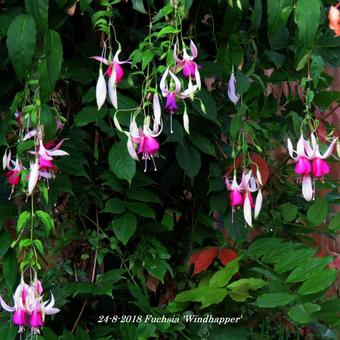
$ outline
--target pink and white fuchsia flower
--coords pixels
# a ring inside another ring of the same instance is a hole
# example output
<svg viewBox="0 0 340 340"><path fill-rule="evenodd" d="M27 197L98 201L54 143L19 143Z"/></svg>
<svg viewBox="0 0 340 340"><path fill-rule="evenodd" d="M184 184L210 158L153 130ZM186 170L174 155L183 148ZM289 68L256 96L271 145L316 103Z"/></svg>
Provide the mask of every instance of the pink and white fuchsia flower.
<svg viewBox="0 0 340 340"><path fill-rule="evenodd" d="M117 95L117 86L122 80L124 75L124 71L121 65L123 64L130 63L129 61L119 61L119 54L121 53L121 49L118 49L111 62L104 57L98 56L91 57L91 58L100 62L99 76L96 87L96 97L98 109L99 111L105 102L108 93L110 100L112 104L116 109L118 108ZM103 73L102 64L108 65L108 67L104 75ZM106 87L105 75L107 75L109 80Z"/></svg>
<svg viewBox="0 0 340 340"><path fill-rule="evenodd" d="M28 185L28 190L27 195L30 196L33 192L41 176L42 177L47 179L47 180L54 177L54 171L56 170L56 166L53 162L53 157L65 156L70 155L65 151L59 149L65 140L61 140L57 145L51 148L47 148L53 144L50 142L44 145L42 137L42 133L40 129L37 134L38 143L37 151L30 151L30 153L36 155L35 162L31 163L30 167L30 171Z"/></svg>
<svg viewBox="0 0 340 340"><path fill-rule="evenodd" d="M296 150L294 150L290 139L287 140L288 151L291 158L296 162L294 170L296 174L301 176L302 188L302 193L305 200L310 201L314 198L315 191L313 183L315 182L315 178L322 180L323 176L329 174L330 170L329 166L324 159L328 158L332 153L337 140L335 137L323 155L320 153L318 144L315 136L312 132L311 137L311 142L305 140L302 134L299 139Z"/></svg>
<svg viewBox="0 0 340 340"><path fill-rule="evenodd" d="M20 183L21 173L22 170L25 170L21 162L17 157L15 162L11 158L11 152L9 149L8 154L6 151L3 158L3 167L4 171L7 167L8 172L7 170L6 176L8 180L8 181L12 188L11 193L9 197L10 200L12 198L11 197L14 192L16 186Z"/></svg>
<svg viewBox="0 0 340 340"><path fill-rule="evenodd" d="M192 40L190 40L190 44L191 56L187 53L187 49L184 47L182 51L182 58L179 58L177 54L177 47L175 44L174 51L174 58L176 62L177 66L177 68L182 69L183 74L184 78L195 79L198 89L202 88L201 87L201 80L199 70L199 68L197 64L194 60L198 57L198 52L196 46Z"/></svg>
<svg viewBox="0 0 340 340"><path fill-rule="evenodd" d="M165 110L166 110L171 113L170 114L170 129L171 133L173 133L172 122L172 115L176 112L178 108L177 105L176 98L182 98L181 93L181 83L177 76L175 75L167 68L162 77L160 83L160 87L162 94L162 96L166 98ZM170 76L170 81L167 80L168 76Z"/></svg>
<svg viewBox="0 0 340 340"><path fill-rule="evenodd" d="M252 227L252 209L254 209L254 218L256 219L260 212L262 205L263 198L261 188L261 178L255 179L252 174L252 171L243 171L242 178L240 184L237 183L236 172L231 183L228 178L225 178L226 187L230 192L230 204L232 208L234 213L237 207L243 207L244 218L247 224ZM258 193L256 198L255 205L251 194L257 191ZM258 174L259 178L260 176L259 172Z"/></svg>
<svg viewBox="0 0 340 340"><path fill-rule="evenodd" d="M15 291L13 298L14 302L14 306L12 307L6 304L6 303L0 295L0 303L3 309L14 314L13 315L12 320L13 324L19 327L19 333L23 332L25 326L30 326L33 334L40 334L40 328L44 326L45 315L52 315L57 313L61 310L54 308L55 301L52 292L50 301L42 301L43 297L42 293L43 293L41 282L35 278L33 282L28 286L24 281L23 277L22 275L21 281Z"/></svg>
<svg viewBox="0 0 340 340"><path fill-rule="evenodd" d="M150 118L151 117L147 116L144 121L143 129L137 127L136 121L133 118L130 123L130 128L128 133L126 132L128 138L127 145L128 151L131 157L136 160L139 160L138 154L142 154L142 159L145 163L144 173L147 171L147 164L148 160L152 160L154 166L154 170L157 171L157 170L154 158L157 156L160 146L156 138L156 137L160 135L162 128L154 118L153 130L150 129ZM137 147L138 151L136 152Z"/></svg>

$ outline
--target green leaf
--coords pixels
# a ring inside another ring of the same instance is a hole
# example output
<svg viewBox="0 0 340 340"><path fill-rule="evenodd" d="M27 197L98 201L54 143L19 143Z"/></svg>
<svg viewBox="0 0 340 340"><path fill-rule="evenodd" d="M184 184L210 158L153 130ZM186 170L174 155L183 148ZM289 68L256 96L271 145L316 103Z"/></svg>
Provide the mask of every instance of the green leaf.
<svg viewBox="0 0 340 340"><path fill-rule="evenodd" d="M36 27L34 19L29 15L18 15L12 22L8 29L7 38L7 47L10 58L13 65L16 73L19 78L24 78L27 73L27 68L30 64L32 60L33 56L35 52L36 42Z"/></svg>
<svg viewBox="0 0 340 340"><path fill-rule="evenodd" d="M145 9L143 2L143 0L132 0L132 4L134 9L139 12L144 14L148 14L147 13Z"/></svg>
<svg viewBox="0 0 340 340"><path fill-rule="evenodd" d="M171 26L166 26L162 28L157 34L157 38L160 38L164 36L169 34L173 34L179 32L179 30L175 28L177 27Z"/></svg>
<svg viewBox="0 0 340 340"><path fill-rule="evenodd" d="M289 37L289 32L286 26L286 24L291 13L293 6L293 0L267 0L268 8L268 35L270 43L272 49L276 49L286 47Z"/></svg>
<svg viewBox="0 0 340 340"><path fill-rule="evenodd" d="M24 227L26 223L30 218L31 217L31 213L28 211L23 211L20 215L17 222L17 228L16 226L17 233L20 233L21 231Z"/></svg>
<svg viewBox="0 0 340 340"><path fill-rule="evenodd" d="M138 202L127 202L127 208L131 211L143 217L155 219L155 212L149 206L144 203Z"/></svg>
<svg viewBox="0 0 340 340"><path fill-rule="evenodd" d="M45 58L41 60L40 65L39 63L38 68L40 91L40 97L43 102L47 102L52 92L59 77L59 75L63 58L63 46L58 32L50 30L45 34L44 41L44 46Z"/></svg>
<svg viewBox="0 0 340 340"><path fill-rule="evenodd" d="M319 272L328 264L332 262L333 258L331 257L321 257L319 258L315 258L309 259L305 262L295 268L290 274L286 280L286 281L290 283L295 282L300 282L308 280L310 276L311 272L315 272L315 271Z"/></svg>
<svg viewBox="0 0 340 340"><path fill-rule="evenodd" d="M126 179L130 184L136 172L136 166L135 162L129 155L126 144L123 140L121 142L114 144L111 149L109 153L109 160L108 158L110 168L113 173L120 179Z"/></svg>
<svg viewBox="0 0 340 340"><path fill-rule="evenodd" d="M302 265L307 262L308 259L312 257L316 253L316 249L312 249L308 248L297 249L297 250L293 248L291 251L285 253L284 251L280 253L279 257L276 261L277 263L274 268L277 273L283 273L289 271L293 269L299 265Z"/></svg>
<svg viewBox="0 0 340 340"><path fill-rule="evenodd" d="M163 283L164 281L164 277L166 273L167 269L167 265L166 261L162 260L157 255L148 253L144 255L143 260L143 264L146 270L153 276L158 279Z"/></svg>
<svg viewBox="0 0 340 340"><path fill-rule="evenodd" d="M193 131L192 131L190 135L190 141L201 151L206 154L216 157L215 147L209 138L197 132Z"/></svg>
<svg viewBox="0 0 340 340"><path fill-rule="evenodd" d="M335 232L339 231L340 229L340 212L336 213L335 217L332 219L328 225L328 228Z"/></svg>
<svg viewBox="0 0 340 340"><path fill-rule="evenodd" d="M335 281L336 277L336 270L329 269L325 269L325 270L313 272L309 277L302 285L299 289L298 292L299 294L304 295L314 294L319 292L327 288Z"/></svg>
<svg viewBox="0 0 340 340"><path fill-rule="evenodd" d="M234 260L230 262L223 268L217 272L210 278L209 282L209 286L216 287L223 287L227 285L232 277L239 271L239 259L234 259Z"/></svg>
<svg viewBox="0 0 340 340"><path fill-rule="evenodd" d="M314 227L319 225L324 221L327 216L328 212L328 206L327 202L323 199L316 199L313 203L309 208L307 212L307 218L311 223Z"/></svg>
<svg viewBox="0 0 340 340"><path fill-rule="evenodd" d="M192 290L182 292L177 295L174 301L182 303L185 302L202 302L202 308L208 307L208 306L222 302L227 295L228 294L227 289L223 288L214 287L208 286L202 286L196 288Z"/></svg>
<svg viewBox="0 0 340 340"><path fill-rule="evenodd" d="M13 249L9 249L4 256L2 261L3 263L3 275L5 279L8 289L12 292L17 279L17 261L15 252Z"/></svg>
<svg viewBox="0 0 340 340"><path fill-rule="evenodd" d="M132 214L131 213L127 213L122 216L116 218L112 221L111 226L117 238L125 245L126 245L133 234L135 233L137 225L137 221L136 217Z"/></svg>
<svg viewBox="0 0 340 340"><path fill-rule="evenodd" d="M51 216L47 212L40 210L39 210L34 213L40 218L40 219L46 228L46 231L48 235L53 229L54 231L54 221Z"/></svg>
<svg viewBox="0 0 340 340"><path fill-rule="evenodd" d="M312 57L311 70L311 74L313 81L314 86L317 87L318 82L322 73L324 69L325 64L322 58L323 57L321 57L317 55L313 55Z"/></svg>
<svg viewBox="0 0 340 340"><path fill-rule="evenodd" d="M305 48L309 49L309 48L313 47L315 39L319 24L321 11L320 10L320 0L298 0L296 5L295 18L299 31L298 36L299 40Z"/></svg>
<svg viewBox="0 0 340 340"><path fill-rule="evenodd" d="M252 21L251 25L250 30L255 31L259 28L261 23L262 17L262 11L263 13L262 4L262 0L255 0L253 12L252 17Z"/></svg>
<svg viewBox="0 0 340 340"><path fill-rule="evenodd" d="M25 0L26 8L27 13L31 15L34 18L38 28L40 31L44 32L47 30L48 26L48 0Z"/></svg>
<svg viewBox="0 0 340 340"><path fill-rule="evenodd" d="M290 318L299 323L305 324L310 322L311 320L311 314L319 310L320 310L320 306L316 304L310 303L303 303L305 304L300 304L292 307L289 311L288 314Z"/></svg>
<svg viewBox="0 0 340 340"><path fill-rule="evenodd" d="M230 125L230 134L233 139L235 139L237 136L240 130L242 122L242 116L240 115L236 115L232 117Z"/></svg>
<svg viewBox="0 0 340 340"><path fill-rule="evenodd" d="M245 279L241 279L232 283L227 286L227 288L231 290L229 293L230 297L234 300L238 302L243 302L247 300L250 296L248 292L248 290L255 290L259 289L263 287L267 284L264 280L260 279L252 278L249 278Z"/></svg>
<svg viewBox="0 0 340 340"><path fill-rule="evenodd" d="M289 202L285 203L281 206L281 214L285 222L290 222L294 221L298 213L298 209L297 206Z"/></svg>
<svg viewBox="0 0 340 340"><path fill-rule="evenodd" d="M268 10L268 26L269 32L273 32L275 31L281 26L286 24L292 9L293 5L293 0L267 0Z"/></svg>
<svg viewBox="0 0 340 340"><path fill-rule="evenodd" d="M293 295L284 293L268 293L262 295L258 297L255 303L255 305L261 308L273 308L281 306L284 306L290 303L296 299Z"/></svg>
<svg viewBox="0 0 340 340"><path fill-rule="evenodd" d="M184 170L187 175L192 179L197 175L201 167L201 158L200 154L195 147L191 144L187 142L184 142L183 146L181 145L177 145L176 150L176 158L180 167Z"/></svg>
<svg viewBox="0 0 340 340"><path fill-rule="evenodd" d="M132 188L127 192L127 196L128 198L136 200L145 202L160 203L160 200L158 196L152 192L152 191L141 188L135 188L132 184Z"/></svg>
<svg viewBox="0 0 340 340"><path fill-rule="evenodd" d="M44 127L45 139L50 140L54 139L56 132L57 127L56 123L56 119L53 110L47 105L42 105L41 107L40 120L41 123Z"/></svg>
<svg viewBox="0 0 340 340"><path fill-rule="evenodd" d="M115 214L120 214L124 212L125 212L125 206L124 202L121 199L115 198L111 199L109 199L106 203L104 209L103 208L102 212L107 212Z"/></svg>
<svg viewBox="0 0 340 340"><path fill-rule="evenodd" d="M9 248L11 244L11 237L10 233L6 230L2 230L0 233L0 257L1 257L6 253Z"/></svg>
<svg viewBox="0 0 340 340"><path fill-rule="evenodd" d="M76 125L80 127L89 124L89 123L98 122L99 119L104 118L105 114L105 110L100 110L98 111L97 107L85 107L80 111L79 111L75 117L74 121Z"/></svg>
<svg viewBox="0 0 340 340"><path fill-rule="evenodd" d="M240 96L241 95L248 91L249 87L250 87L250 83L248 78L245 74L238 70L236 74L237 88L237 92Z"/></svg>

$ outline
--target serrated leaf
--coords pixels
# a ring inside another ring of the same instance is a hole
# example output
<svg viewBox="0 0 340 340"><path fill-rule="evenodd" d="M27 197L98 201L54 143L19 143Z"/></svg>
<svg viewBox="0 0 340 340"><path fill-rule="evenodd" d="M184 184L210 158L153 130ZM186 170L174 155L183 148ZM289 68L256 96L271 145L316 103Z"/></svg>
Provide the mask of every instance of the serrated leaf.
<svg viewBox="0 0 340 340"><path fill-rule="evenodd" d="M132 214L131 213L127 213L122 216L116 218L112 221L111 226L117 238L125 245L126 245L131 237L135 232L137 225L137 221L136 217Z"/></svg>
<svg viewBox="0 0 340 340"><path fill-rule="evenodd" d="M323 199L318 199L313 202L313 203L309 208L307 212L307 218L311 223L313 226L317 226L321 224L327 216L328 212L328 206L327 202Z"/></svg>
<svg viewBox="0 0 340 340"><path fill-rule="evenodd" d="M17 233L20 233L24 227L26 223L30 218L31 217L31 213L28 211L23 211L20 215L17 222L17 228L16 226Z"/></svg>
<svg viewBox="0 0 340 340"><path fill-rule="evenodd" d="M36 216L41 220L43 224L46 228L46 231L48 235L54 228L54 221L51 216L47 212L40 210L39 210L35 212Z"/></svg>
<svg viewBox="0 0 340 340"><path fill-rule="evenodd" d="M293 222L296 217L298 213L298 209L297 206L289 202L287 202L281 206L281 214L285 222Z"/></svg>
<svg viewBox="0 0 340 340"><path fill-rule="evenodd" d="M176 158L180 167L184 170L188 177L192 179L197 175L201 167L201 158L200 154L195 147L191 144L187 142L186 142L182 145L178 145L176 149Z"/></svg>
<svg viewBox="0 0 340 340"><path fill-rule="evenodd" d="M101 211L103 212L107 212L115 214L120 214L124 212L125 212L125 205L123 201L117 198L113 198L108 200L105 205L104 210Z"/></svg>
<svg viewBox="0 0 340 340"><path fill-rule="evenodd" d="M143 217L155 219L155 213L147 204L140 202L127 202L127 208L138 215Z"/></svg>
<svg viewBox="0 0 340 340"><path fill-rule="evenodd" d="M130 184L136 172L136 166L135 162L129 155L127 149L126 143L122 140L121 142L114 144L111 149L109 153L109 160L108 158L110 168L113 173L120 179L126 179Z"/></svg>
<svg viewBox="0 0 340 340"><path fill-rule="evenodd" d="M27 68L30 64L32 60L33 56L35 52L36 42L36 27L34 19L29 15L17 15L11 23L8 30L7 37L7 47L10 58L13 65L16 73L19 78L24 78L27 73Z"/></svg>

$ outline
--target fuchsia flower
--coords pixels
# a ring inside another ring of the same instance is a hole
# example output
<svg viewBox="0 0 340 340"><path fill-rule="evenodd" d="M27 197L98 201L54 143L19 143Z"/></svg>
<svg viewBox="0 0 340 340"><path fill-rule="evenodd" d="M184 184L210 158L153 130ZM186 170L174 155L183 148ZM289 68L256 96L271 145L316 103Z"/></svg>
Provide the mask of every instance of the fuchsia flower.
<svg viewBox="0 0 340 340"><path fill-rule="evenodd" d="M162 130L159 126L156 120L154 120L154 125L152 131L150 128L150 118L151 117L147 116L144 121L143 129L138 129L137 125L134 119L131 120L129 133L125 133L129 136L127 146L130 156L136 160L139 160L138 154L142 154L142 160L145 160L145 165L144 172L148 171L147 170L147 162L151 159L154 165L154 170L157 171L156 165L154 159L157 155L160 146L156 138L158 136L159 136ZM138 146L138 152L135 151Z"/></svg>
<svg viewBox="0 0 340 340"><path fill-rule="evenodd" d="M6 176L8 180L8 181L12 188L11 193L9 199L10 199L14 191L16 186L20 183L21 171L25 169L22 164L18 159L18 157L14 162L11 158L11 152L9 149L8 155L6 151L3 158L3 169L8 169Z"/></svg>
<svg viewBox="0 0 340 340"><path fill-rule="evenodd" d="M166 100L165 109L170 112L170 129L171 133L173 133L172 124L172 114L176 112L178 108L177 106L176 99L177 97L182 98L181 93L181 84L179 79L167 68L162 77L160 83L160 88L162 92L163 97L166 97ZM167 82L168 75L170 75L170 83Z"/></svg>
<svg viewBox="0 0 340 340"><path fill-rule="evenodd" d="M236 79L234 73L235 72L232 72L228 83L228 96L231 101L236 105L240 98L236 91Z"/></svg>
<svg viewBox="0 0 340 340"><path fill-rule="evenodd" d="M64 141L64 139L59 142L56 146L50 148L55 142L49 142L44 147L42 136L42 132L39 128L37 131L38 145L37 151L30 151L30 153L36 155L37 157L34 163L31 163L30 167L30 171L28 185L28 190L27 195L30 196L33 192L40 178L41 177L49 179L54 177L54 173L57 168L53 162L53 157L56 157L69 155L66 151L60 150L60 148Z"/></svg>
<svg viewBox="0 0 340 340"><path fill-rule="evenodd" d="M260 178L255 179L252 174L252 171L243 171L242 178L240 184L237 183L236 172L231 183L229 181L227 177L225 180L226 186L230 193L230 204L234 212L237 207L243 207L244 218L247 224L252 227L252 209L254 209L254 218L257 218L260 212L262 205L262 192L260 187L261 183L261 179ZM256 198L255 205L252 197L252 193L257 191L258 193ZM258 175L260 177L259 172Z"/></svg>
<svg viewBox="0 0 340 340"><path fill-rule="evenodd" d="M14 304L13 308L7 304L0 295L0 303L3 309L9 312L13 313L12 321L14 325L19 326L19 332L22 332L27 321L26 306L26 301L28 289L28 285L24 281L23 276L20 283L16 289L13 298Z"/></svg>
<svg viewBox="0 0 340 340"><path fill-rule="evenodd" d="M312 200L314 196L314 192L312 178L321 178L325 175L329 174L330 171L329 166L324 159L328 158L331 155L337 139L335 137L324 154L320 153L318 144L315 136L312 132L311 137L311 144L307 139L306 141L301 133L296 150L294 150L290 139L287 140L288 151L291 158L296 162L294 170L296 174L301 176L303 198L308 201Z"/></svg>
<svg viewBox="0 0 340 340"><path fill-rule="evenodd" d="M121 51L119 47L111 63L107 58L100 56L95 56L90 58L98 61L102 64L108 65L107 71L103 75L102 65L100 65L98 81L96 87L96 98L97 102L98 110L102 107L106 99L107 93L108 92L110 100L112 104L116 109L118 108L117 97L117 84L121 82L124 75L124 71L121 65L127 63L131 63L128 61L119 61L119 55ZM104 75L108 75L109 81L108 79L107 89Z"/></svg>
<svg viewBox="0 0 340 340"><path fill-rule="evenodd" d="M174 58L177 64L178 68L182 69L183 73L183 76L186 78L195 79L199 90L201 87L201 80L199 70L199 68L197 64L194 60L197 58L198 54L197 48L192 40L190 40L190 48L192 55L190 56L187 52L186 48L184 47L182 51L182 59L179 58L177 54L177 47L175 44L174 51Z"/></svg>
<svg viewBox="0 0 340 340"><path fill-rule="evenodd" d="M0 295L0 303L3 309L14 314L13 315L12 320L13 324L19 327L19 332L23 332L24 328L26 325L30 326L33 334L40 334L40 328L44 326L45 315L52 315L57 313L61 310L54 308L55 301L52 292L50 301L43 302L43 289L40 281L35 277L34 281L28 286L25 282L22 275L21 281L17 288L13 297L14 303L13 307L7 305Z"/></svg>

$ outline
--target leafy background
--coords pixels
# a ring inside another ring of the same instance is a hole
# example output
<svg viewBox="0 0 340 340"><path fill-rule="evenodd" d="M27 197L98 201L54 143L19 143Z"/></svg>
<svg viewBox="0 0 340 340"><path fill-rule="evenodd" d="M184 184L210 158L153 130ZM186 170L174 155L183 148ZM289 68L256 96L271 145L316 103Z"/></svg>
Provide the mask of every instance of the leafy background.
<svg viewBox="0 0 340 340"><path fill-rule="evenodd" d="M198 95L207 109L205 115L198 101L188 104L191 134L184 133L180 116L174 118L174 134L170 134L168 117L164 114L165 122L156 172L143 173L143 165L129 158L124 138L113 126L114 109L109 105L97 111L94 91L99 66L88 58L100 54L102 34L99 30L100 19L110 16L114 22L124 58L132 57L134 68L124 67L126 76L119 87L118 101L121 109L127 109L120 117L123 127L128 125L131 110L139 104L142 78L137 72L165 60L160 43L169 40L174 32L168 19L171 9L166 1L115 1L28 0L23 1L4 1L1 5L0 28L0 111L0 145L4 148L14 137L13 121L20 92L32 80L38 80L42 109L41 118L50 140L57 135L54 117L56 113L67 120L59 136L67 139L63 147L71 156L58 159L58 176L49 184L48 201L40 199L40 209L49 213L55 223L48 237L44 226L38 234L45 248L39 255L42 268L40 274L46 291L52 290L61 311L53 319L49 318L40 338L51 339L147 339L151 338L182 339L247 339L276 339L304 337L335 338L339 325L340 302L329 288L336 279L336 264L330 252L318 248L317 238L333 239L340 227L340 218L330 208L339 202L338 180L329 178L317 188L326 190L324 197L311 203L304 203L284 146L287 136L297 141L305 105L298 94L310 66L313 82L313 110L321 113L321 126L329 133L332 128L325 118L332 103L340 100L339 92L326 91L333 79L323 71L324 66L339 67L340 42L328 28L327 13L332 1L308 0L279 0L179 1L186 15L182 25L183 36L192 37L199 49L199 62L206 85ZM253 229L246 228L241 212L236 212L233 223L223 176L232 164L232 145L241 129L246 135L247 149L260 157L269 168L263 209ZM9 300L19 278L19 257L11 245L16 236L17 216L26 209L25 197L19 194L8 202L9 187L1 175L0 227L1 293ZM100 315L181 315L189 314L243 317L239 323L229 325L172 323L98 323ZM236 72L237 90L242 96L242 105L237 108L226 97L226 85L232 69L240 64L244 67ZM14 339L17 331L6 314L1 313L0 338ZM154 35L149 46L149 18L153 20ZM270 77L263 71L274 68Z"/></svg>

